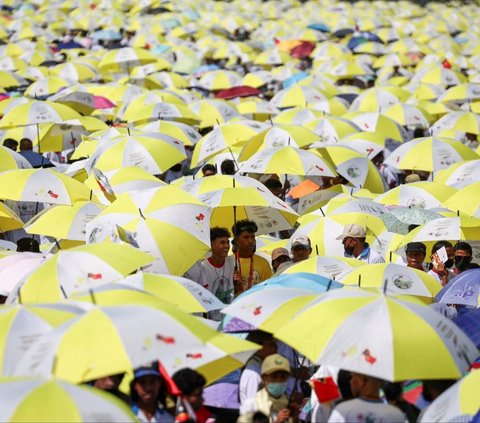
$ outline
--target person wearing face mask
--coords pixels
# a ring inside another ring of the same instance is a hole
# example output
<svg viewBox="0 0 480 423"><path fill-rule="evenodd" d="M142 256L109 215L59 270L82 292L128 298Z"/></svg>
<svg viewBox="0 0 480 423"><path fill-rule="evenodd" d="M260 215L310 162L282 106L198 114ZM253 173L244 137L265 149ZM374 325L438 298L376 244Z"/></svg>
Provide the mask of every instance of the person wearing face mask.
<svg viewBox="0 0 480 423"><path fill-rule="evenodd" d="M243 423L251 421L252 416L259 411L269 418L268 422L281 423L290 422L294 421L288 406L289 401L286 395L287 383L290 373L290 366L288 360L283 356L279 354L272 354L263 361L261 368L261 375L263 387L256 395L243 403L240 410L240 416L236 423Z"/></svg>
<svg viewBox="0 0 480 423"><path fill-rule="evenodd" d="M342 234L335 239L341 240L344 247L344 256L357 259L367 263L383 263L385 262L384 258L371 248L366 241L366 232L363 227L357 224L346 224Z"/></svg>
<svg viewBox="0 0 480 423"><path fill-rule="evenodd" d="M454 262L455 266L452 271L457 275L470 268L473 253L471 245L469 243L462 241L458 241L453 248L454 254Z"/></svg>
<svg viewBox="0 0 480 423"><path fill-rule="evenodd" d="M430 269L428 272L428 274L435 278L442 286L446 285L456 274L451 269L454 264L454 251L453 246L450 242L446 241L437 241L432 248ZM443 263L436 258L436 252L443 247L445 247L448 259L447 261Z"/></svg>

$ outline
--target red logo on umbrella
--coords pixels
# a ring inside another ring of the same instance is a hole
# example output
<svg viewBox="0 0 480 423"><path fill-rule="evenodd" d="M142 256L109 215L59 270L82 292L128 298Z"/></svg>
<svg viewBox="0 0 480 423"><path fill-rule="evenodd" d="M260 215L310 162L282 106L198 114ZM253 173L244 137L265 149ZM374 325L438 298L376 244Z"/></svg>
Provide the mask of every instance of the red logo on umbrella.
<svg viewBox="0 0 480 423"><path fill-rule="evenodd" d="M205 217L203 213L201 213L195 217L198 222L199 220L199 222L204 220Z"/></svg>
<svg viewBox="0 0 480 423"><path fill-rule="evenodd" d="M51 190L49 190L48 193L51 197L57 199L59 196L60 195L56 193Z"/></svg>
<svg viewBox="0 0 480 423"><path fill-rule="evenodd" d="M323 173L324 169L317 165L315 167L321 171L322 171Z"/></svg>
<svg viewBox="0 0 480 423"><path fill-rule="evenodd" d="M262 306L260 306L256 307L253 311L253 314L256 316L261 314L262 312Z"/></svg>
<svg viewBox="0 0 480 423"><path fill-rule="evenodd" d="M365 349L362 354L364 355L365 360L369 363L373 365L376 361L377 359L371 355L369 349Z"/></svg>
<svg viewBox="0 0 480 423"><path fill-rule="evenodd" d="M102 274L100 273L95 274L93 273L88 273L87 276L89 279L97 280L102 279Z"/></svg>
<svg viewBox="0 0 480 423"><path fill-rule="evenodd" d="M175 342L175 338L171 337L168 337L157 334L156 337L156 339L163 342L167 344L174 344Z"/></svg>
<svg viewBox="0 0 480 423"><path fill-rule="evenodd" d="M203 354L201 353L187 353L186 356L187 358L198 359L203 357Z"/></svg>

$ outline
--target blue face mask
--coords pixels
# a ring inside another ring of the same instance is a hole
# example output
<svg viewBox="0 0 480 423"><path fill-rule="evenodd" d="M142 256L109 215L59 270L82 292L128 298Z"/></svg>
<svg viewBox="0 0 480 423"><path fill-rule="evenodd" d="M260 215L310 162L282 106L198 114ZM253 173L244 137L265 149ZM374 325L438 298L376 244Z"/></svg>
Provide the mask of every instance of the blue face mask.
<svg viewBox="0 0 480 423"><path fill-rule="evenodd" d="M287 382L282 382L284 383L269 383L265 386L268 392L272 397L278 398L283 395L286 391L287 387Z"/></svg>

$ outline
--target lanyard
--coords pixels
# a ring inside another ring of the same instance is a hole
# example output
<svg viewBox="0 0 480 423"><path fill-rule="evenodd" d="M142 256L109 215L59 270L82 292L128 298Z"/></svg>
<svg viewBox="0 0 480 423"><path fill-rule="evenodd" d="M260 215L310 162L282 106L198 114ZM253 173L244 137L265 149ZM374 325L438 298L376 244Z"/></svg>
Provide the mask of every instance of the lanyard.
<svg viewBox="0 0 480 423"><path fill-rule="evenodd" d="M239 269L240 275L242 275L242 288L241 292L243 292L247 289L250 289L253 285L253 277L254 263L253 254L251 257L250 264L250 268L247 282L247 286L245 290L245 285L243 281L243 278L241 266L241 262L240 257L238 251L237 254L237 261Z"/></svg>

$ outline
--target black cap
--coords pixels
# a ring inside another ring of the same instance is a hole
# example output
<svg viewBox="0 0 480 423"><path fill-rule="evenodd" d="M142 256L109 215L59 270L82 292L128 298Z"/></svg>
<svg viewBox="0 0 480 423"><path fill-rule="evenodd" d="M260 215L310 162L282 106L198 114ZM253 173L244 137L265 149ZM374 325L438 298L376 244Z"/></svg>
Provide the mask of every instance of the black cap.
<svg viewBox="0 0 480 423"><path fill-rule="evenodd" d="M418 252L422 253L426 255L426 245L420 242L411 242L407 244L405 251L406 253L411 252Z"/></svg>

